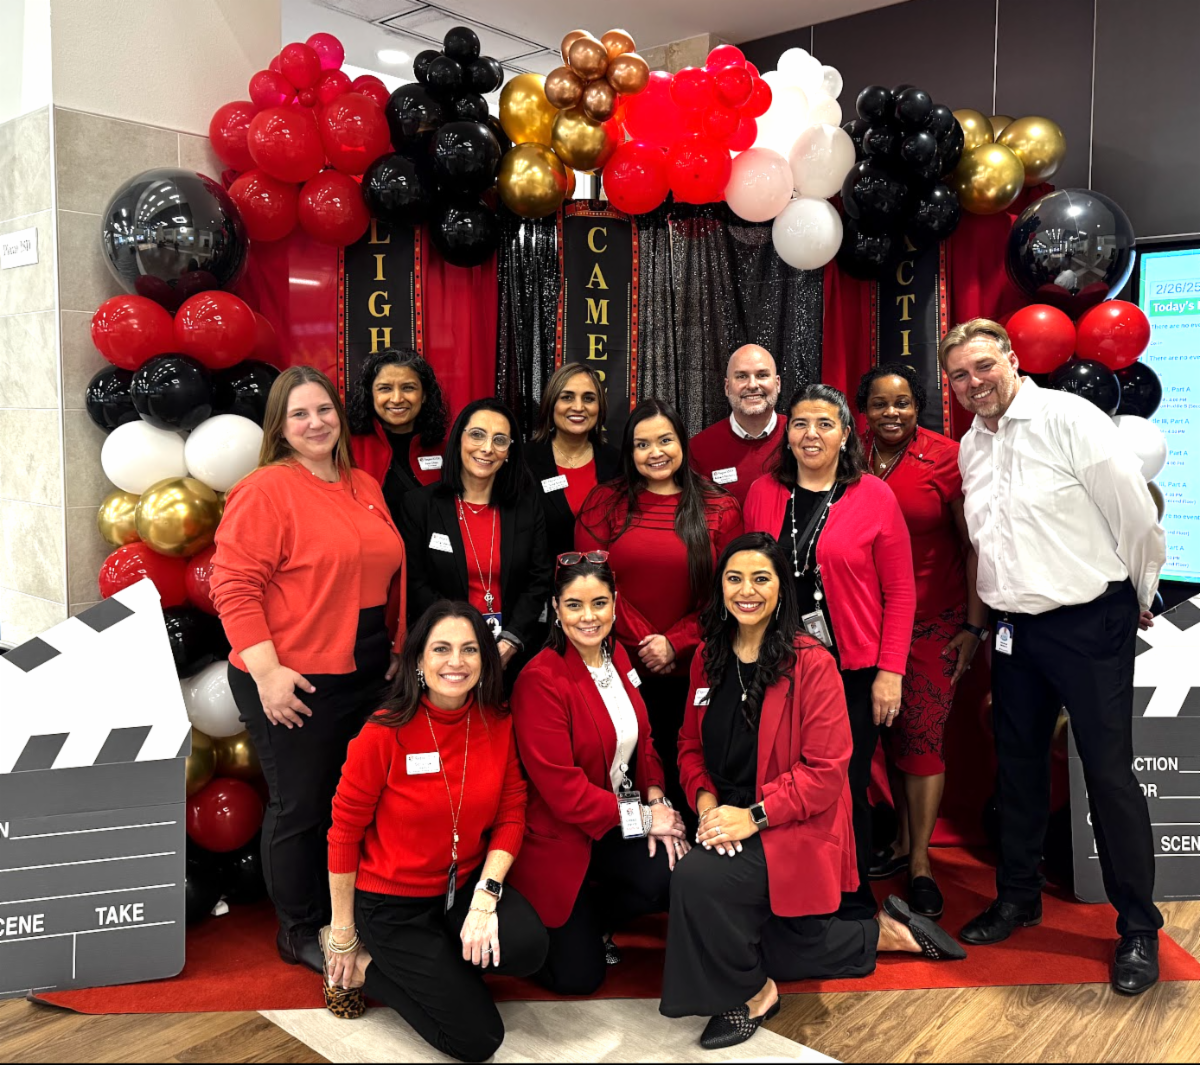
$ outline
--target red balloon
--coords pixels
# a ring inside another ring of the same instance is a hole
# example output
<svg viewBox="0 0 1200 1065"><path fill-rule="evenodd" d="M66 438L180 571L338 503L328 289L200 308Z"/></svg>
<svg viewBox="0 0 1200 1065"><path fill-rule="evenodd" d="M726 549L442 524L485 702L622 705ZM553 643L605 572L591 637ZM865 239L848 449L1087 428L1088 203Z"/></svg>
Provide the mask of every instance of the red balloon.
<svg viewBox="0 0 1200 1065"><path fill-rule="evenodd" d="M373 75L361 75L353 80L350 87L351 92L360 94L371 98L381 107L385 107L390 99L390 92L381 80Z"/></svg>
<svg viewBox="0 0 1200 1065"><path fill-rule="evenodd" d="M683 134L683 112L671 97L672 75L665 71L655 71L650 74L647 88L641 93L626 99L626 128L632 138L659 147L668 147Z"/></svg>
<svg viewBox="0 0 1200 1065"><path fill-rule="evenodd" d="M730 108L740 108L751 98L755 80L748 70L743 66L730 65L716 71L713 76L717 100Z"/></svg>
<svg viewBox="0 0 1200 1065"><path fill-rule="evenodd" d="M1076 352L1081 359L1095 359L1114 371L1135 363L1149 345L1152 326L1143 311L1134 304L1121 300L1107 300L1090 309L1080 318L1077 328Z"/></svg>
<svg viewBox="0 0 1200 1065"><path fill-rule="evenodd" d="M298 218L301 228L312 237L322 242L342 246L354 243L365 233L370 222L370 216L363 199L361 187L352 177L339 171L327 170L305 184L299 196Z"/></svg>
<svg viewBox="0 0 1200 1065"><path fill-rule="evenodd" d="M322 71L321 61L316 51L307 44L292 43L285 46L280 53L280 63L281 73L298 90L310 88L314 86Z"/></svg>
<svg viewBox="0 0 1200 1065"><path fill-rule="evenodd" d="M237 178L228 191L240 212L251 240L268 242L282 239L294 229L297 219L297 201L298 191L296 185L278 180L258 169L253 169Z"/></svg>
<svg viewBox="0 0 1200 1065"><path fill-rule="evenodd" d="M217 777L188 799L186 819L187 834L196 844L214 853L226 853L246 846L261 826L263 815L263 803L255 789L250 784L235 778Z"/></svg>
<svg viewBox="0 0 1200 1065"><path fill-rule="evenodd" d="M141 295L117 295L103 302L93 316L91 327L92 340L98 350L115 365L128 370L135 370L150 357L174 351L172 316L159 304Z"/></svg>
<svg viewBox="0 0 1200 1065"><path fill-rule="evenodd" d="M698 109L708 106L713 98L714 87L712 75L702 68L694 67L685 67L674 75L671 88L671 95L674 102L684 109Z"/></svg>
<svg viewBox="0 0 1200 1065"><path fill-rule="evenodd" d="M753 146L758 134L756 119L743 117L740 121L738 128L732 138L728 141L727 146L731 151L744 151Z"/></svg>
<svg viewBox="0 0 1200 1065"><path fill-rule="evenodd" d="M254 313L244 301L230 293L217 290L204 292L189 298L180 308L175 317L174 328L176 350L195 358L211 370L225 369L249 357L254 347L256 328Z"/></svg>
<svg viewBox="0 0 1200 1065"><path fill-rule="evenodd" d="M1035 373L1049 373L1067 361L1075 350L1076 339L1074 324L1064 312L1048 305L1034 304L1015 311L1010 317L1006 327L1022 370Z"/></svg>
<svg viewBox="0 0 1200 1065"><path fill-rule="evenodd" d="M706 69L711 73L731 65L744 69L747 62L743 52L734 45L722 44L711 50L706 61Z"/></svg>
<svg viewBox="0 0 1200 1065"><path fill-rule="evenodd" d="M188 600L194 606L211 615L217 615L217 610L212 602L210 584L212 572L212 562L216 548L216 544L211 544L200 552L185 559L184 576L185 588Z"/></svg>
<svg viewBox="0 0 1200 1065"><path fill-rule="evenodd" d="M731 108L718 105L714 105L705 111L703 116L702 131L709 137L724 144L728 142L736 133L740 125L741 119L738 112Z"/></svg>
<svg viewBox="0 0 1200 1065"><path fill-rule="evenodd" d="M277 73L282 73L281 58L278 53L270 62L268 65L268 69Z"/></svg>
<svg viewBox="0 0 1200 1065"><path fill-rule="evenodd" d="M316 121L311 111L285 107L273 107L259 113L250 124L248 139L249 152L255 164L271 176L283 181L298 183L305 181L319 173L326 161Z"/></svg>
<svg viewBox="0 0 1200 1065"><path fill-rule="evenodd" d="M731 159L728 151L724 146L701 135L691 135L673 145L668 154L668 162L670 187L678 201L700 204L722 200L731 173Z"/></svg>
<svg viewBox="0 0 1200 1065"><path fill-rule="evenodd" d="M280 352L277 334L271 322L258 312L254 312L256 328L252 358L274 364L278 363Z"/></svg>
<svg viewBox="0 0 1200 1065"><path fill-rule="evenodd" d="M297 101L302 107L313 108L319 101L319 97L315 88L308 88L300 91L297 95Z"/></svg>
<svg viewBox="0 0 1200 1065"><path fill-rule="evenodd" d="M706 109L695 108L683 111L684 120L683 124L684 135L701 134L704 132L704 126L705 118L707 113Z"/></svg>
<svg viewBox="0 0 1200 1065"><path fill-rule="evenodd" d="M662 149L641 141L627 141L618 146L603 170L604 190L612 205L629 214L640 214L653 210L664 202L669 191L666 157Z"/></svg>
<svg viewBox="0 0 1200 1065"><path fill-rule="evenodd" d="M389 128L382 108L372 98L353 92L338 97L322 111L319 120L321 140L329 162L337 169L348 174L362 174L377 159L386 153L390 142Z"/></svg>
<svg viewBox="0 0 1200 1065"><path fill-rule="evenodd" d="M184 571L191 559L161 555L140 541L122 546L111 553L102 564L98 577L100 594L106 598L144 578L149 578L157 588L163 608L183 606L188 600Z"/></svg>
<svg viewBox="0 0 1200 1065"><path fill-rule="evenodd" d="M752 62L748 60L744 62L746 68L752 75L756 79L760 77L760 69Z"/></svg>
<svg viewBox="0 0 1200 1065"><path fill-rule="evenodd" d="M310 36L305 43L318 55L322 70L327 71L339 69L344 60L344 47L337 37L328 33L319 32Z"/></svg>
<svg viewBox="0 0 1200 1065"><path fill-rule="evenodd" d="M339 96L350 91L352 82L348 75L339 70L325 70L316 84L315 89L319 103L324 104L332 103Z"/></svg>
<svg viewBox="0 0 1200 1065"><path fill-rule="evenodd" d="M755 118L760 117L769 109L772 99L772 91L769 84L759 78L754 78L751 95L741 109L742 116L748 118Z"/></svg>
<svg viewBox="0 0 1200 1065"><path fill-rule="evenodd" d="M250 124L258 109L250 101L235 101L223 105L214 113L209 126L209 135L215 154L227 166L239 171L250 169L254 165L247 146L247 136Z"/></svg>
<svg viewBox="0 0 1200 1065"><path fill-rule="evenodd" d="M248 88L251 99L258 110L273 107L278 107L290 102L295 95L295 88L280 74L270 70L261 70L252 75Z"/></svg>

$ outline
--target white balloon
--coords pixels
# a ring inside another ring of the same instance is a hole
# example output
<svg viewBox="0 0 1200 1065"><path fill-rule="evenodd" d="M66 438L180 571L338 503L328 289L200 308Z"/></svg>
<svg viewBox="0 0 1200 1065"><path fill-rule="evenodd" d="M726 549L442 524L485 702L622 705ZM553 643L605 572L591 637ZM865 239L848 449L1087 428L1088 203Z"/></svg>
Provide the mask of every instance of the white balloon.
<svg viewBox="0 0 1200 1065"><path fill-rule="evenodd" d="M187 471L215 491L226 492L239 480L256 468L263 435L262 429L251 420L238 415L224 414L205 419L189 436L185 448Z"/></svg>
<svg viewBox="0 0 1200 1065"><path fill-rule="evenodd" d="M772 230L773 244L778 255L789 265L802 270L820 269L834 258L842 241L842 222L835 208L827 200L803 197L791 201L775 219Z"/></svg>
<svg viewBox="0 0 1200 1065"><path fill-rule="evenodd" d="M794 86L783 86L773 89L772 105L758 120L758 132L754 145L775 151L786 158L792 145L802 129L808 125L808 100L804 91Z"/></svg>
<svg viewBox="0 0 1200 1065"><path fill-rule="evenodd" d="M1141 461L1143 474L1148 482L1159 474L1165 465L1167 456L1167 445L1162 433L1154 423L1145 418L1132 415L1118 415L1113 419L1125 444Z"/></svg>
<svg viewBox="0 0 1200 1065"><path fill-rule="evenodd" d="M105 440L101 453L101 464L106 477L120 490L139 495L156 482L166 479L185 476L187 472L183 439L175 432L159 429L146 422L139 420L118 426Z"/></svg>
<svg viewBox="0 0 1200 1065"><path fill-rule="evenodd" d="M846 176L855 163L855 147L849 135L835 124L817 123L803 131L793 145L788 158L797 192L801 196L825 199L839 191Z"/></svg>
<svg viewBox="0 0 1200 1065"><path fill-rule="evenodd" d="M834 98L822 92L809 93L808 104L809 102L808 116L809 124L824 123L840 127L842 120L842 109Z"/></svg>
<svg viewBox="0 0 1200 1065"><path fill-rule="evenodd" d="M766 148L752 148L741 153L732 163L731 174L725 193L725 198L731 210L740 217L750 222L762 222L775 218L791 199L793 184L792 174L787 161L781 154Z"/></svg>
<svg viewBox="0 0 1200 1065"><path fill-rule="evenodd" d="M798 86L806 90L819 88L822 81L822 69L819 61L802 48L791 48L782 53L777 64L777 70L790 84Z"/></svg>
<svg viewBox="0 0 1200 1065"><path fill-rule="evenodd" d="M837 100L843 90L843 80L839 71L834 66L824 65L822 69L822 79L821 90L829 96Z"/></svg>
<svg viewBox="0 0 1200 1065"><path fill-rule="evenodd" d="M181 680L181 687L188 718L193 726L213 738L222 738L232 736L244 730L228 681L228 664L224 659L213 663L191 677Z"/></svg>

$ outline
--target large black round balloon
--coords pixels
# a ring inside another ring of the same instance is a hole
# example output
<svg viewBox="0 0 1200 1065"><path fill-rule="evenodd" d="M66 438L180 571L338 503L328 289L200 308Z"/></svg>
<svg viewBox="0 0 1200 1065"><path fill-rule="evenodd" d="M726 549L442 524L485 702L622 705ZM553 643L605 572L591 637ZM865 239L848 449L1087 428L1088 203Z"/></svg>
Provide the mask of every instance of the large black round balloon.
<svg viewBox="0 0 1200 1065"><path fill-rule="evenodd" d="M178 677L189 677L214 661L221 646L221 640L219 636L220 625L216 618L193 607L172 607L163 609L164 621Z"/></svg>
<svg viewBox="0 0 1200 1065"><path fill-rule="evenodd" d="M1109 415L1116 414L1121 402L1121 386L1114 372L1096 360L1073 358L1050 373L1049 382L1052 388L1076 394L1087 400Z"/></svg>
<svg viewBox="0 0 1200 1065"><path fill-rule="evenodd" d="M480 56L467 67L467 81L472 91L482 94L493 92L501 87L504 71L502 64L492 56Z"/></svg>
<svg viewBox="0 0 1200 1065"><path fill-rule="evenodd" d="M856 112L859 117L873 124L882 124L891 119L894 103L893 93L881 85L872 85L863 89L859 94L856 100Z"/></svg>
<svg viewBox="0 0 1200 1065"><path fill-rule="evenodd" d="M198 360L182 354L165 354L151 357L133 375L131 391L134 406L142 419L157 428L170 431L190 431L213 414L214 402L213 382L209 371Z"/></svg>
<svg viewBox="0 0 1200 1065"><path fill-rule="evenodd" d="M855 147L856 161L860 161L865 157L864 144L864 136L871 127L870 122L861 118L855 118L844 123L841 128L847 133Z"/></svg>
<svg viewBox="0 0 1200 1065"><path fill-rule="evenodd" d="M373 218L395 224L415 226L428 219L433 209L435 187L430 166L427 159L403 153L395 153L379 157L364 173L362 185L365 201Z"/></svg>
<svg viewBox="0 0 1200 1065"><path fill-rule="evenodd" d="M498 247L500 236L499 224L493 211L480 200L451 202L443 205L437 210L428 227L432 242L447 262L453 265L465 267L477 266L488 260Z"/></svg>
<svg viewBox="0 0 1200 1065"><path fill-rule="evenodd" d="M108 366L95 374L88 385L85 394L85 406L90 419L105 432L110 432L121 424L138 420L139 415L133 403L131 392L133 372L116 366Z"/></svg>
<svg viewBox="0 0 1200 1065"><path fill-rule="evenodd" d="M842 186L843 205L848 216L856 221L861 229L868 232L881 232L896 227L904 218L909 200L909 192L906 184L883 166L869 160L857 164L851 169Z"/></svg>
<svg viewBox="0 0 1200 1065"><path fill-rule="evenodd" d="M853 219L847 218L844 223L842 244L837 255L837 262L840 268L852 277L862 280L879 280L888 274L899 259L902 248L902 239L890 233L868 233L863 231Z"/></svg>
<svg viewBox="0 0 1200 1065"><path fill-rule="evenodd" d="M208 916L220 898L221 892L218 883L218 872L214 863L210 863L206 858L188 856L185 862L185 920L188 925L197 923Z"/></svg>
<svg viewBox="0 0 1200 1065"><path fill-rule="evenodd" d="M918 88L911 86L895 94L894 114L897 122L906 130L919 130L923 128L933 109L933 102L928 93Z"/></svg>
<svg viewBox="0 0 1200 1065"><path fill-rule="evenodd" d="M934 105L931 109L923 127L934 135L940 147L954 128L960 128L951 109L944 105Z"/></svg>
<svg viewBox="0 0 1200 1065"><path fill-rule="evenodd" d="M485 123L495 136L500 147L502 156L513 147L513 143L504 130L499 120L495 115L489 115Z"/></svg>
<svg viewBox="0 0 1200 1065"><path fill-rule="evenodd" d="M935 162L938 151L936 139L930 131L921 130L907 134L900 142L898 152L900 160L907 166L916 171L925 171Z"/></svg>
<svg viewBox="0 0 1200 1065"><path fill-rule="evenodd" d="M475 31L465 26L455 26L446 32L443 41L443 49L446 55L463 65L468 64L479 58L481 45L480 40Z"/></svg>
<svg viewBox="0 0 1200 1065"><path fill-rule="evenodd" d="M876 160L880 160L892 157L896 154L900 141L900 132L893 127L885 124L869 126L862 136L862 149L864 157Z"/></svg>
<svg viewBox="0 0 1200 1065"><path fill-rule="evenodd" d="M499 144L487 125L481 122L459 121L446 123L435 134L431 149L434 177L443 193L467 196L478 194L495 182L501 156Z"/></svg>
<svg viewBox="0 0 1200 1065"><path fill-rule="evenodd" d="M426 83L431 90L444 97L450 97L462 90L466 83L466 74L461 64L446 55L441 55L430 62L426 75Z"/></svg>
<svg viewBox="0 0 1200 1065"><path fill-rule="evenodd" d="M446 118L443 105L424 85L411 83L400 86L391 96L385 110L393 145L399 148L406 145L427 145L436 129L442 125Z"/></svg>
<svg viewBox="0 0 1200 1065"><path fill-rule="evenodd" d="M1153 369L1139 361L1117 370L1115 374L1121 386L1121 401L1117 413L1149 418L1153 416L1161 401L1162 395L1161 383Z"/></svg>
<svg viewBox="0 0 1200 1065"><path fill-rule="evenodd" d="M251 841L241 848L218 856L216 872L221 892L229 902L236 904L253 903L265 897L266 890L261 857L261 833L257 833Z"/></svg>
<svg viewBox="0 0 1200 1065"><path fill-rule="evenodd" d="M273 383L280 373L277 368L263 361L250 359L213 374L214 396L214 414L235 414L249 419L261 426L264 420L267 398Z"/></svg>
<svg viewBox="0 0 1200 1065"><path fill-rule="evenodd" d="M1133 227L1122 209L1108 197L1087 189L1059 189L1030 204L1014 222L1007 245L1006 267L1011 279L1026 293L1041 302L1056 306L1074 318L1121 290L1132 271L1135 257Z"/></svg>
<svg viewBox="0 0 1200 1065"><path fill-rule="evenodd" d="M457 120L484 122L489 115L487 102L481 94L471 91L461 93L455 97L451 107L452 113Z"/></svg>
<svg viewBox="0 0 1200 1065"><path fill-rule="evenodd" d="M922 249L947 239L957 227L961 219L961 207L956 193L945 184L935 184L932 189L917 200L905 225L905 234L917 249Z"/></svg>
<svg viewBox="0 0 1200 1065"><path fill-rule="evenodd" d="M110 200L102 217L102 243L109 268L126 290L157 299L172 310L184 296L212 287L227 288L239 279L246 262L248 246L245 228L235 204L224 189L208 177L186 170L167 168L147 171L127 181ZM196 287L195 274L203 274L201 287ZM140 279L149 279L152 283L139 285Z"/></svg>
<svg viewBox="0 0 1200 1065"><path fill-rule="evenodd" d="M425 85L427 77L429 66L441 53L435 49L425 49L418 53L414 60L413 65L414 74L418 82Z"/></svg>
<svg viewBox="0 0 1200 1065"><path fill-rule="evenodd" d="M952 173L959 163L965 146L965 136L961 127L955 119L953 128L946 134L939 144L937 168L940 175L946 175Z"/></svg>

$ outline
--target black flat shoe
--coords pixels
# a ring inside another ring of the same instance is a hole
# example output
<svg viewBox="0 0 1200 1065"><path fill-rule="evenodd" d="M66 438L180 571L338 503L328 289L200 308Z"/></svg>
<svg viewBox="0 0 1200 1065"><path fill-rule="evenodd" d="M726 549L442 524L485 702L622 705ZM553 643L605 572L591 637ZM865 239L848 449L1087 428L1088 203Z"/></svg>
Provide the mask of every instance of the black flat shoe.
<svg viewBox="0 0 1200 1065"><path fill-rule="evenodd" d="M868 872L868 880L873 881L880 881L889 879L909 868L909 855L896 856L891 845L883 850L872 854Z"/></svg>
<svg viewBox="0 0 1200 1065"><path fill-rule="evenodd" d="M907 926L921 950L922 956L930 960L941 961L964 960L967 952L946 932L933 922L922 916L913 913L905 902L894 894L886 898L883 904L883 910L889 916Z"/></svg>
<svg viewBox="0 0 1200 1065"><path fill-rule="evenodd" d="M778 999L761 1017L750 1018L748 1007L744 1005L711 1018L700 1037L700 1044L703 1049L710 1050L722 1049L734 1046L749 1040L763 1023L777 1015L782 1001Z"/></svg>
<svg viewBox="0 0 1200 1065"><path fill-rule="evenodd" d="M1111 972L1111 985L1115 991L1128 995L1138 995L1151 987L1159 980L1158 951L1158 940L1156 935L1145 934L1120 937L1117 945Z"/></svg>
<svg viewBox="0 0 1200 1065"><path fill-rule="evenodd" d="M929 877L922 876L909 878L908 903L912 912L930 920L939 920L944 913L944 899L934 880Z"/></svg>
<svg viewBox="0 0 1200 1065"><path fill-rule="evenodd" d="M1033 927L1042 922L1042 906L1040 898L1032 904L1022 905L995 901L986 910L971 921L962 930L959 937L969 943L977 945L988 945L1006 940L1018 927Z"/></svg>
<svg viewBox="0 0 1200 1065"><path fill-rule="evenodd" d="M276 940L278 953L286 964L302 965L318 973L324 973L324 961L317 932L306 928L295 928L289 933L280 927Z"/></svg>

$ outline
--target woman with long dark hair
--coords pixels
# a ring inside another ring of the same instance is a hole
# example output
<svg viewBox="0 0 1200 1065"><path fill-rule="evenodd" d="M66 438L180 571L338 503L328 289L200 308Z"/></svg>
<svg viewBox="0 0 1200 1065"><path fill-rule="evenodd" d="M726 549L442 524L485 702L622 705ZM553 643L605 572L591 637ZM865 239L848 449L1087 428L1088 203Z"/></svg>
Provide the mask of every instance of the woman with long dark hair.
<svg viewBox="0 0 1200 1065"><path fill-rule="evenodd" d="M412 627L404 644L394 685L386 701L350 745L333 805L333 823L327 838L332 924L321 931L327 1006L342 1017L362 1014L362 992L397 1011L430 1045L462 1061L483 1061L499 1049L505 1030L482 973L527 976L541 969L548 948L545 930L529 902L504 882L524 837L526 794L503 692L503 674L495 644L479 612L468 603L441 601L428 608Z"/></svg>
<svg viewBox="0 0 1200 1065"><path fill-rule="evenodd" d="M645 399L632 411L623 435L621 476L592 490L581 509L576 528L577 550L607 549L617 578L620 601L615 624L616 635L639 672L656 744L663 764L668 798L682 808L675 745L683 715L688 666L700 639L699 612L710 596L714 561L728 542L743 531L740 508L733 496L696 474L688 462L688 438L678 414L669 404L657 399Z"/></svg>
<svg viewBox="0 0 1200 1065"><path fill-rule="evenodd" d="M661 1012L668 1016L709 1016L700 1044L706 1049L729 1047L748 1040L780 1008L776 980L862 976L873 972L879 951L905 951L941 961L966 956L949 935L890 896L881 914L851 921L826 916L858 881L847 773L853 747L841 681L834 660L816 639L798 630L798 611L788 560L771 535L751 532L730 542L718 563L715 591L703 616L705 643L693 661L686 717L679 741L680 769L685 793L700 817L697 846L673 873Z"/></svg>

